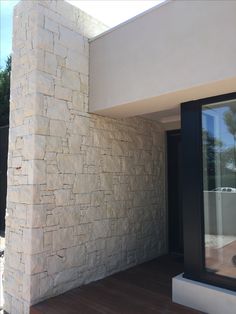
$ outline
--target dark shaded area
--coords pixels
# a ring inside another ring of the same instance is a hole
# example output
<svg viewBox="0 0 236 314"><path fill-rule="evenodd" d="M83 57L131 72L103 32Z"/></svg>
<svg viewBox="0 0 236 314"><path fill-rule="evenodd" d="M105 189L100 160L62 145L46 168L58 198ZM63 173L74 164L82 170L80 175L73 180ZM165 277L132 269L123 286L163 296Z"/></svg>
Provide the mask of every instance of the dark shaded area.
<svg viewBox="0 0 236 314"><path fill-rule="evenodd" d="M5 218L6 202L7 180L7 164L8 146L9 118L10 86L11 64L11 56L9 56L6 62L6 65L4 69L0 69L0 231L2 234L5 230Z"/></svg>
<svg viewBox="0 0 236 314"><path fill-rule="evenodd" d="M9 124L9 109L10 89L10 82L11 62L11 57L8 57L6 64L5 69L0 69L0 126L4 126Z"/></svg>
<svg viewBox="0 0 236 314"><path fill-rule="evenodd" d="M172 253L183 254L183 227L182 220L183 222L182 213L182 180L181 149L181 137L180 130L167 131L167 152L168 174L168 207L169 243L169 252Z"/></svg>
<svg viewBox="0 0 236 314"><path fill-rule="evenodd" d="M0 232L4 232L5 230L5 220L6 204L7 184L7 166L8 146L8 134L9 128L10 127L6 126L4 127L0 127Z"/></svg>

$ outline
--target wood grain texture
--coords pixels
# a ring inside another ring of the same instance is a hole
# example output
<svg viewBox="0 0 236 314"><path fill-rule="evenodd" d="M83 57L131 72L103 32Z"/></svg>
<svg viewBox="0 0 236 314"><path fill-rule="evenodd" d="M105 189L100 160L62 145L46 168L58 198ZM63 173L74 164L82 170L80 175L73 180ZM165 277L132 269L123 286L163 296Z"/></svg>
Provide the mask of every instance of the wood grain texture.
<svg viewBox="0 0 236 314"><path fill-rule="evenodd" d="M116 274L106 278L72 290L62 295L47 300L36 305L31 308L31 314L96 314L100 313L107 314L153 314L196 314L200 312L175 304L171 300L171 294L172 286L171 281L172 277L182 272L183 268L182 262L179 258L175 258L168 256L164 256L157 259Z"/></svg>

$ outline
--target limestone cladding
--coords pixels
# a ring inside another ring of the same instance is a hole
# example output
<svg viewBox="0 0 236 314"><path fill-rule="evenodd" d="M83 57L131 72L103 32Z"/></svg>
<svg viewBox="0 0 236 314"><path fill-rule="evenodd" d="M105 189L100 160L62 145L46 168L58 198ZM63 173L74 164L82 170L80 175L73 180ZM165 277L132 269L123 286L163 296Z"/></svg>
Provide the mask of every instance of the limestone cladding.
<svg viewBox="0 0 236 314"><path fill-rule="evenodd" d="M8 165L8 187L6 229L6 253L4 281L5 310L10 313L29 313L29 306L39 301L137 264L156 257L166 251L166 219L164 195L164 132L161 126L156 122L140 118L114 119L88 113L88 88L89 38L105 30L105 26L63 1L28 1L23 1L15 8L14 19L14 27L9 152Z"/></svg>

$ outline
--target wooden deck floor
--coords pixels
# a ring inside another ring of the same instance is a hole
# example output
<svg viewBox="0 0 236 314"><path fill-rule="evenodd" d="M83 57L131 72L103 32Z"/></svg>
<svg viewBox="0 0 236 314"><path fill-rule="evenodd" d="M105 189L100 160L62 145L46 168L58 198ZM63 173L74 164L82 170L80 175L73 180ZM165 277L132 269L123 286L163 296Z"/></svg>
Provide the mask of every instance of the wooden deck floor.
<svg viewBox="0 0 236 314"><path fill-rule="evenodd" d="M143 264L98 281L70 291L62 295L50 299L36 305L31 308L31 314L97 314L101 313L108 314L149 314L153 313L158 314L195 314L200 312L172 303L171 298L171 278L183 271L183 267L182 262L178 259L174 259L168 256L165 256Z"/></svg>

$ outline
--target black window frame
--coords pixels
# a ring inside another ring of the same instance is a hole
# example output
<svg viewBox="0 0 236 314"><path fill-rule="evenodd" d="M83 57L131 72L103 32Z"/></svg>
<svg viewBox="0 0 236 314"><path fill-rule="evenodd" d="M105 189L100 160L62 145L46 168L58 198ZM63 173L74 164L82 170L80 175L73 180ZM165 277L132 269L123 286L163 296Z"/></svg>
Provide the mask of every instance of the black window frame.
<svg viewBox="0 0 236 314"><path fill-rule="evenodd" d="M184 277L188 279L194 280L231 290L236 291L236 279L215 274L207 271L205 265L204 223L203 191L202 142L202 106L215 103L236 99L236 92L225 94L186 102L181 104L181 125L182 147L183 182L182 196L183 216L184 248Z"/></svg>

